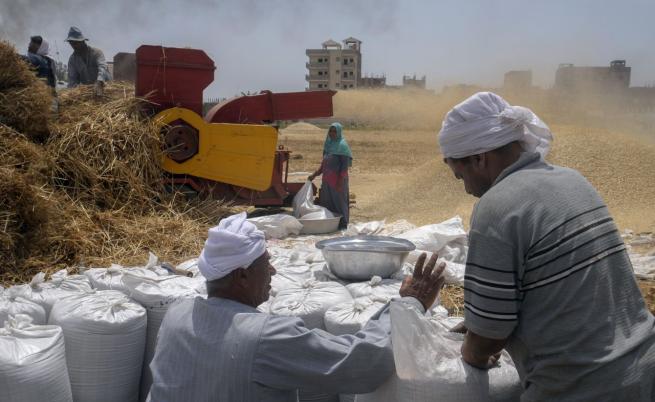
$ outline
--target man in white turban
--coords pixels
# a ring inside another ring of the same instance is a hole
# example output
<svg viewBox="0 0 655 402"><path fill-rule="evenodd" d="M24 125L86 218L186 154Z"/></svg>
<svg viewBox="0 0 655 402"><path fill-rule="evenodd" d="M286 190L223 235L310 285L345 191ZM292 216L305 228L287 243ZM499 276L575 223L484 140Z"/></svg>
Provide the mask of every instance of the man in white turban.
<svg viewBox="0 0 655 402"><path fill-rule="evenodd" d="M153 374L153 382L148 399L154 402L216 401L220 402L297 401L298 389L311 393L371 393L394 372L394 361L390 341L390 321L388 304L379 312L355 335L335 336L321 330L308 330L300 319L293 317L274 316L258 311L256 307L267 300L272 276L277 272L270 263L263 233L247 220L243 213L223 219L218 226L211 229L199 260L199 269L207 279L208 299L198 298L184 301L169 308L159 332L156 353L150 367ZM423 312L433 304L443 283L443 264L435 268L437 256L433 255L426 265L424 254L417 263L413 277L407 277L400 291L401 298L391 303L405 303Z"/></svg>
<svg viewBox="0 0 655 402"><path fill-rule="evenodd" d="M446 116L438 138L444 158L457 179L463 180L467 192L479 198L471 217L468 252L465 276L465 321L459 330L467 332L461 352L465 361L480 368L488 368L497 353L506 347L517 367L525 390L520 401L613 401L618 400L655 401L655 320L648 310L637 286L625 246L604 202L588 181L575 170L549 164L544 160L553 138L547 126L530 109L510 105L495 93L485 92L476 94L456 106Z"/></svg>

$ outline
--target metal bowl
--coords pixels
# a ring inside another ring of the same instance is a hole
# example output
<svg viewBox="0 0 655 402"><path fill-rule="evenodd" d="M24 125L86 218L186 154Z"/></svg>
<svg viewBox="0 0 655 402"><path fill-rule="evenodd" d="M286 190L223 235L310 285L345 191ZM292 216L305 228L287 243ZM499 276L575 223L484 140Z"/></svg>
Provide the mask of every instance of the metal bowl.
<svg viewBox="0 0 655 402"><path fill-rule="evenodd" d="M298 219L303 226L303 227L300 233L303 234L324 234L336 232L338 228L341 217L341 215L334 214L336 215L332 218L318 219Z"/></svg>
<svg viewBox="0 0 655 402"><path fill-rule="evenodd" d="M330 270L341 279L359 281L369 280L374 276L379 276L386 279L400 270L410 251L415 250L415 245L408 240L382 236L362 236L343 237L325 240L316 243L316 247L321 250Z"/></svg>

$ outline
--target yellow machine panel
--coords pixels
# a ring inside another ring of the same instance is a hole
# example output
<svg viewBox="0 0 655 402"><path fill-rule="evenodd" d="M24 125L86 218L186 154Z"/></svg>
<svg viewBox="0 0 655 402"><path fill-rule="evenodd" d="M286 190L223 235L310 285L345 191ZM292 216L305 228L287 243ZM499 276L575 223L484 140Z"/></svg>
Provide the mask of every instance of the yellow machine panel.
<svg viewBox="0 0 655 402"><path fill-rule="evenodd" d="M214 123L207 123L197 114L189 109L181 108L171 108L161 112L154 118L164 126L182 120L198 131L198 152L189 159L179 163L165 155L162 162L162 166L165 171L175 174L185 174L248 188L259 191L263 191L269 188L271 184L276 152L278 134L276 128L265 125Z"/></svg>

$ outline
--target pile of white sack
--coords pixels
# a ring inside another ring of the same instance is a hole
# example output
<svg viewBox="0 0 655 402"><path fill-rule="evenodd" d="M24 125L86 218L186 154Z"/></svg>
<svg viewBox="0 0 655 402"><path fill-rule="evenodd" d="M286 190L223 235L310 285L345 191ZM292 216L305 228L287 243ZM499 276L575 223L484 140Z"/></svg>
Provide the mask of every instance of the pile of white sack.
<svg viewBox="0 0 655 402"><path fill-rule="evenodd" d="M173 275L151 254L147 265L139 267L124 267L113 265L108 268L81 269L82 275L68 275L66 270L56 272L47 282L43 273L37 274L30 283L0 289L0 387L3 391L0 401L35 402L45 400L59 402L116 402L145 400L152 380L148 365L154 353L158 329L165 313L172 302L187 297L206 297L205 279L199 275L195 258L174 268L178 272L190 272L192 277Z"/></svg>
<svg viewBox="0 0 655 402"><path fill-rule="evenodd" d="M313 187L311 181L306 181L300 191L295 195L292 203L293 209L293 214L286 214L282 213L251 218L247 219L258 227L257 228L265 233L267 239L283 239L292 235L299 235L303 229L303 225L299 219L308 220L315 220L326 219L335 217L334 213L324 207L314 204L314 200Z"/></svg>
<svg viewBox="0 0 655 402"><path fill-rule="evenodd" d="M153 379L148 366L154 354L158 331L165 314L172 303L185 298L206 297L205 281L199 272L196 258L171 268L152 255L146 265L137 267L86 268L81 275L69 275L64 271L57 272L47 282L43 274L36 275L31 283L0 290L0 335L0 349L18 352L1 355L0 360L0 386L11 390L12 400L39 401L46 395L52 401L144 401ZM314 243L333 236L289 236L287 229L280 230L280 239L270 235L267 246L277 273L272 279L271 296L259 309L268 313L301 317L307 326L337 334L353 334L360 330L376 312L398 294L403 277L412 272L415 260L421 252L438 253L446 263L446 281L462 285L466 248L466 234L459 216L438 224L416 227L403 220L389 224L383 221L354 224L338 235L374 234L398 236L412 241L417 247L401 270L391 278L374 277L362 282L347 282L332 274ZM411 389L440 384L435 374L429 378L415 378L399 372L399 376L384 387L389 390L386 401L407 400L393 395L406 395ZM449 363L451 389L468 388L467 382L480 380L462 367ZM416 325L436 325L449 319L444 307L436 305ZM337 395L307 395L301 392L301 400L338 401ZM394 347L401 326L407 326L406 320L394 312ZM427 337L422 346L428 350L444 339ZM456 342L444 343L453 357L460 351ZM506 360L501 367L507 372L515 369ZM25 358L25 350L31 350L34 358ZM272 231L279 230L274 221L269 221ZM353 396L342 395L341 400L352 400ZM173 275L170 271L189 275ZM445 401L461 399L440 398Z"/></svg>

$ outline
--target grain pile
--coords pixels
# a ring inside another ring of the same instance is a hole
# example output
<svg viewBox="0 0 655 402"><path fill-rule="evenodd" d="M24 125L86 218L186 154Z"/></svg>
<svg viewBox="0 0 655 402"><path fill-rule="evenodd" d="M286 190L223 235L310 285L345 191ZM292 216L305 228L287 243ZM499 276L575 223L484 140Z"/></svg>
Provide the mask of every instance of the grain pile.
<svg viewBox="0 0 655 402"><path fill-rule="evenodd" d="M140 107L145 101L134 97L132 86L120 83L109 83L102 99L94 98L91 87L82 87L60 92L60 117L54 118L40 108L45 104L23 98L1 97L2 122L0 126L0 254L2 258L0 269L0 283L25 282L38 271L49 272L76 264L107 266L111 263L132 264L142 262L148 250L174 263L198 254L203 245L208 227L230 211L228 206L219 201L187 200L179 194L167 194L162 190L160 164L162 152L158 126L140 113ZM6 43L0 43L0 88L31 88L24 85L40 85L26 65ZM46 118L45 136L35 134L44 132L42 127L33 122L29 111L24 119L8 118L4 116L22 116L24 105L31 105L38 120ZM28 90L24 93L44 97L50 107L49 93Z"/></svg>

